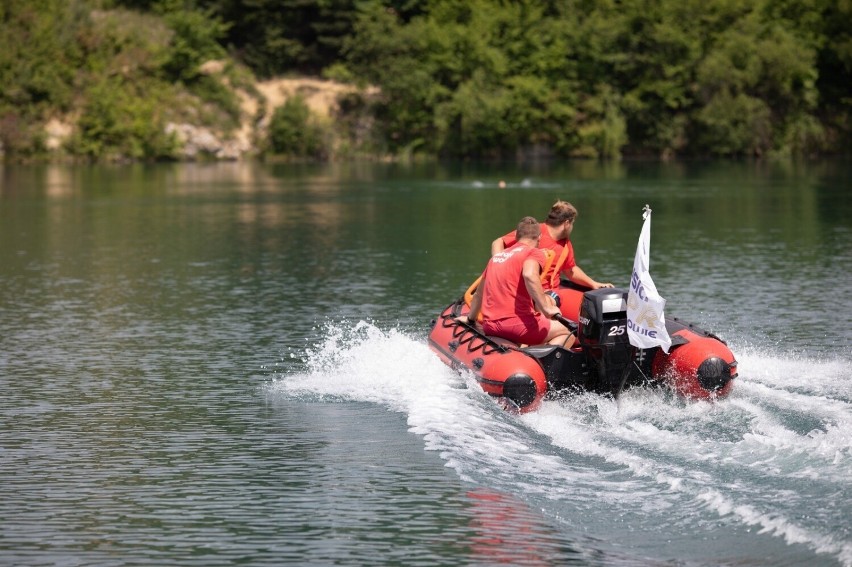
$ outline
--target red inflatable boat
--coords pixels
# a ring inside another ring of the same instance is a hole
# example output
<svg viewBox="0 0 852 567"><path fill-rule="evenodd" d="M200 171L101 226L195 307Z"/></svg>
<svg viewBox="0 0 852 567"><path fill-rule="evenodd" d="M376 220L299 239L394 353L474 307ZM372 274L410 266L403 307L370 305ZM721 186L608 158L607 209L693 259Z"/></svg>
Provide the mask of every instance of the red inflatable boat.
<svg viewBox="0 0 852 567"><path fill-rule="evenodd" d="M725 343L715 335L676 319L666 319L666 326L673 343L667 355L661 348L638 349L630 345L626 331L626 307L627 291L615 288L585 291L564 284L558 291L562 315L576 326L577 341L568 349L552 345L524 346L502 339L484 335L479 327L457 322L456 318L470 310L464 297L446 307L432 325L429 337L430 346L446 364L457 370L470 370L485 391L508 406L524 412L536 409L547 394L572 390L587 390L616 396L625 388L642 384L664 384L688 399L718 399L729 395L736 375L737 362Z"/></svg>

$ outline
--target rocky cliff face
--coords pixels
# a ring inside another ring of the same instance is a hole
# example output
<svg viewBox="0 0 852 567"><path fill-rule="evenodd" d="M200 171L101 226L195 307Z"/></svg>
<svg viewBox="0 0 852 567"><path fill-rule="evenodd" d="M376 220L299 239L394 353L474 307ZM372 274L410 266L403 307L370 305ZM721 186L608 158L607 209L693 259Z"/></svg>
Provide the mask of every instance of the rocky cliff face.
<svg viewBox="0 0 852 567"><path fill-rule="evenodd" d="M210 125L191 121L169 122L165 125L165 132L174 137L178 145L176 158L190 161L199 159L238 160L254 156L261 152L266 140L270 121L276 109L292 97L299 95L314 115L324 122L332 123L338 115L340 96L358 91L357 87L315 78L281 78L255 82L247 88L232 87L223 72L225 62L211 61L201 67L202 72L217 78L235 93L240 102L239 128L226 131ZM45 148L51 152L60 152L69 138L74 135L76 124L75 116L70 115L51 119L44 127Z"/></svg>

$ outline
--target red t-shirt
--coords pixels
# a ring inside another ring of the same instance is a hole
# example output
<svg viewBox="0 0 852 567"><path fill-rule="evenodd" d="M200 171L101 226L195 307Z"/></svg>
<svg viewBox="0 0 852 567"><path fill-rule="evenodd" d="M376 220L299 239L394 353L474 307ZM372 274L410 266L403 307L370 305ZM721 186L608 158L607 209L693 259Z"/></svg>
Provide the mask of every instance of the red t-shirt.
<svg viewBox="0 0 852 567"><path fill-rule="evenodd" d="M544 290L558 289L560 284L559 272L570 274L571 270L576 266L572 243L567 239L554 240L547 229L546 223L540 223L541 231L541 238L539 242L539 248L552 250L555 254L552 262L544 275L542 282ZM512 231L501 238L506 248L513 246L517 242L516 237L516 231ZM560 266L557 266L566 246L567 252L564 263Z"/></svg>
<svg viewBox="0 0 852 567"><path fill-rule="evenodd" d="M481 309L483 321L494 321L514 317L534 316L535 308L523 278L523 263L529 258L534 259L542 268L546 260L544 253L541 249L520 244L515 245L493 256L486 266Z"/></svg>

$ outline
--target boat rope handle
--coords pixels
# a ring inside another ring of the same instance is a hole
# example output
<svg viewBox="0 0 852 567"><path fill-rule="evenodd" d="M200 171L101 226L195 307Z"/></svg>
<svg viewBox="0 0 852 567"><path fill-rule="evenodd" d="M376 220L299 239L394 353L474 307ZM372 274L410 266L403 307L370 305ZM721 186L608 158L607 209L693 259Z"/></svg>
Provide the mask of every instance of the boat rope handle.
<svg viewBox="0 0 852 567"><path fill-rule="evenodd" d="M460 324L459 326L460 332L454 332L454 338L457 338L459 346L467 344L467 348L469 353L482 349L484 355L490 354L494 352L508 352L512 347L496 343L486 336L481 335L471 328L465 328ZM474 342L477 338L479 342Z"/></svg>
<svg viewBox="0 0 852 567"><path fill-rule="evenodd" d="M441 316L441 323L444 328L448 327L457 326L452 332L454 339L458 339L459 345L473 343L474 339L478 339L482 342L468 346L468 351L473 352L482 348L484 354L489 354L493 352L506 352L513 349L510 346L501 344L494 341L487 336L481 335L469 324L460 323L455 320L457 309L464 302L461 300L452 305L453 309L447 309Z"/></svg>

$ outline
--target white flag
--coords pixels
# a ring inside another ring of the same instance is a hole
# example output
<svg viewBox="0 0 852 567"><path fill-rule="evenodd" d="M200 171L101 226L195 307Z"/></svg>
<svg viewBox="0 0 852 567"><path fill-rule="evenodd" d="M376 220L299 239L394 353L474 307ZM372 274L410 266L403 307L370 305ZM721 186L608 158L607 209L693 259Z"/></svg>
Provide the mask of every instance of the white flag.
<svg viewBox="0 0 852 567"><path fill-rule="evenodd" d="M643 214L644 222L637 247L627 301L627 317L628 337L631 345L645 349L659 346L667 353L671 345L671 340L666 329L664 314L665 299L659 295L650 275L649 270L649 264L651 209L646 205Z"/></svg>

